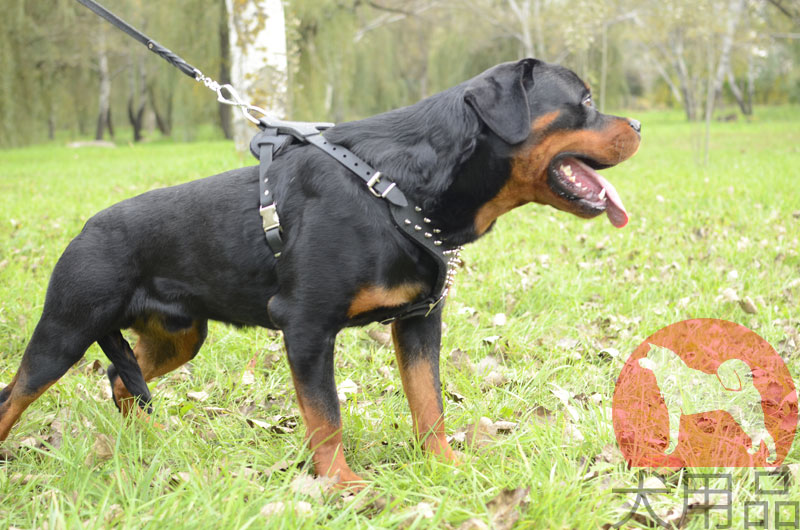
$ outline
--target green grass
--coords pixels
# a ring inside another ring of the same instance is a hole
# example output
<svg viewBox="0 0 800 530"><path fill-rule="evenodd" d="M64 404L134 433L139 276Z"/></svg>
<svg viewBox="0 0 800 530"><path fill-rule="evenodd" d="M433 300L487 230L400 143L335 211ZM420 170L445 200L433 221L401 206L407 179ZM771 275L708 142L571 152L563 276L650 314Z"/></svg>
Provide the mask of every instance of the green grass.
<svg viewBox="0 0 800 530"><path fill-rule="evenodd" d="M546 207L530 205L504 216L490 235L464 250L465 263L445 311L442 368L448 433L485 418L517 422L517 427L483 447L460 447L465 464L456 469L426 457L411 441L411 422L391 351L370 339L364 330L345 330L337 341L337 380L353 379L359 388L342 407L346 455L352 468L372 481L364 497L383 496L391 501L386 509L360 512L358 502L314 498L291 484L309 470L299 419L279 334L260 329L238 330L214 323L202 352L185 371L172 373L151 384L160 431L138 421L123 421L111 401L104 397L105 377L91 368L94 360L108 363L97 346L24 414L3 447L8 461L0 460L0 527L38 528L115 527L334 528L455 527L473 516L489 522L487 503L505 488L532 488L518 524L520 528L597 528L620 519L625 498L611 489L636 486L636 472L612 457L610 463L597 456L616 444L609 416L614 384L625 358L649 335L668 324L692 317L722 318L748 326L776 347L799 329L800 279L800 195L797 191L797 169L800 165L800 108L760 109L756 121L713 124L711 162L701 166L703 126L684 123L679 112L642 114L644 142L634 159L605 173L621 194L632 219L626 229L616 230L603 218L587 222ZM74 149L49 145L0 152L0 385L10 382L41 311L49 274L63 248L93 213L122 199L153 188L194 179L245 164L225 142L175 144L160 142L146 145ZM498 386L448 360L457 348L476 364L489 355L498 357L508 381ZM734 470L733 527L741 527L744 501L756 499L751 470ZM310 514L260 515L265 503L310 501ZM552 392L551 381L574 393L579 419L574 425ZM728 286L756 301L758 312L752 316L719 296ZM107 435L114 449L109 460L95 459L97 434ZM248 419L289 423L282 434L248 424ZM680 488L671 496L658 496L657 509L680 505ZM800 369L797 349L783 353L795 380ZM255 383L242 384L242 375L255 356ZM186 392L205 390L210 397L202 404L188 399ZM537 420L538 405L555 412L552 422ZM499 328L491 323L496 313L505 313L509 321ZM606 347L619 350L622 361L599 354ZM433 518L420 516L422 502L430 504ZM689 528L704 528L701 514L690 520ZM786 462L800 463L797 442ZM282 460L292 465L287 470L267 471ZM64 431L60 447L50 438L54 431ZM800 486L792 484L791 499L800 498ZM601 400L579 398L599 392Z"/></svg>

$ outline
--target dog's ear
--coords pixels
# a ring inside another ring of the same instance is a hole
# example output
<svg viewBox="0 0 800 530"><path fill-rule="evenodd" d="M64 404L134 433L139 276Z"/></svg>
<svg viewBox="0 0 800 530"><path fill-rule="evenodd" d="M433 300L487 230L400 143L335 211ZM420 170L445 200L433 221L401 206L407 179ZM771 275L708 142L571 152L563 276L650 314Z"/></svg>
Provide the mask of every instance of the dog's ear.
<svg viewBox="0 0 800 530"><path fill-rule="evenodd" d="M657 368L654 362L645 356L644 358L639 359L638 363L642 368L655 372Z"/></svg>
<svg viewBox="0 0 800 530"><path fill-rule="evenodd" d="M468 82L464 96L465 100L474 110L478 116L492 131L509 144L518 144L525 140L530 132L530 112L526 89L533 85L533 69L540 62L535 59L524 59L514 63L504 63L494 67Z"/></svg>

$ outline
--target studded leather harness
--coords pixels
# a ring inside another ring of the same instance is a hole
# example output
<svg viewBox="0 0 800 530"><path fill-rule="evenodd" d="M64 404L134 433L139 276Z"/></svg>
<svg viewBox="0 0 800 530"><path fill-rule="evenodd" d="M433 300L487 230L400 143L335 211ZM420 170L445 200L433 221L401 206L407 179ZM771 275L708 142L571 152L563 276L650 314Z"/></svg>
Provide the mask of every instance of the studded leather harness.
<svg viewBox="0 0 800 530"><path fill-rule="evenodd" d="M276 258L280 256L283 245L277 207L269 191L267 171L273 159L292 138L304 143L312 144L331 156L365 182L370 192L378 198L387 201L392 218L400 231L425 250L438 263L438 277L431 294L423 301L413 304L389 320L429 314L446 296L459 260L460 247L448 248L438 236L440 232L423 213L419 206L409 204L405 196L392 180L384 176L344 147L328 142L320 133L333 124L284 121L271 118L264 109L252 105L241 99L235 89L229 84L221 85L168 49L146 36L93 0L77 0L82 4L163 58L186 75L202 83L217 94L217 100L221 103L240 108L244 117L262 129L252 140L250 146L252 153L260 162L259 178L260 186L260 210L267 242ZM257 118L254 114L261 114L263 118Z"/></svg>
<svg viewBox="0 0 800 530"><path fill-rule="evenodd" d="M421 207L410 203L395 182L378 171L343 146L328 142L321 133L331 124L296 122L279 122L277 127L273 121L252 138L249 149L259 161L259 180L260 212L267 242L275 257L279 258L284 246L277 205L269 188L268 170L275 156L280 155L282 149L294 139L317 147L349 170L363 182L372 195L386 203L396 228L433 258L438 267L437 279L430 294L423 300L412 304L383 323L415 316L427 316L444 300L453 281L455 272L460 263L459 255L462 247L447 247L441 237L441 230L432 225L431 219L426 217Z"/></svg>

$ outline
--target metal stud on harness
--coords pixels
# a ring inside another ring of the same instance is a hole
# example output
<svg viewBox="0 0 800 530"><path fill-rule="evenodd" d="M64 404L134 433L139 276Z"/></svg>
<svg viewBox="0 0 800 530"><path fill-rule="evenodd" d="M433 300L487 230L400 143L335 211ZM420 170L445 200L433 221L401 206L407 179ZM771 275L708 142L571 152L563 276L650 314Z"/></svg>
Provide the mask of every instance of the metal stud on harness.
<svg viewBox="0 0 800 530"><path fill-rule="evenodd" d="M272 162L285 146L294 141L311 144L322 150L364 182L369 192L377 198L385 201L396 227L406 236L427 252L438 265L438 276L431 293L425 300L408 306L403 312L387 320L429 315L445 298L460 262L459 255L462 247L448 247L441 236L441 230L435 227L419 206L410 204L395 182L375 169L344 147L328 142L321 133L334 125L330 123L297 122L274 119L263 109L244 101L230 84L221 85L168 49L143 34L93 0L76 0L83 5L141 43L184 73L216 93L218 102L239 108L246 119L262 130L251 139L250 150L259 161L259 177L260 213L267 243L277 259L284 248L277 205L269 188L268 170Z"/></svg>

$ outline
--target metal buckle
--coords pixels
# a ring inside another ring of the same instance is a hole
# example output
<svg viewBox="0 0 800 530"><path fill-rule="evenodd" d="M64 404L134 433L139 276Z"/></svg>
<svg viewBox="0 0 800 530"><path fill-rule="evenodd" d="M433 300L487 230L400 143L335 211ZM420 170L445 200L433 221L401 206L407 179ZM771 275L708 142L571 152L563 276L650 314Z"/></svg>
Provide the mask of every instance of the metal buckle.
<svg viewBox="0 0 800 530"><path fill-rule="evenodd" d="M429 306L428 310L424 316L427 317L431 314L436 307L445 299L448 293L448 289L446 287L445 289L440 296L436 301L429 304Z"/></svg>
<svg viewBox="0 0 800 530"><path fill-rule="evenodd" d="M276 204L274 203L267 206L262 206L260 209L260 214L262 217L262 226L264 231L266 232L275 228L280 228L280 223L279 218L276 209Z"/></svg>
<svg viewBox="0 0 800 530"><path fill-rule="evenodd" d="M396 185L393 181L382 193L378 193L373 187L380 182L382 175L380 171L376 171L374 175L368 180L366 184L371 193L376 197L381 198L386 198L386 197Z"/></svg>

